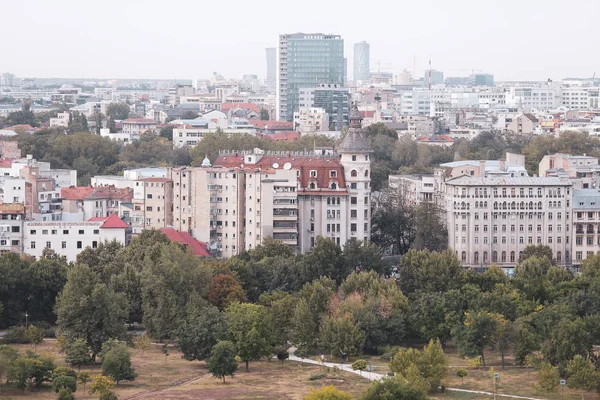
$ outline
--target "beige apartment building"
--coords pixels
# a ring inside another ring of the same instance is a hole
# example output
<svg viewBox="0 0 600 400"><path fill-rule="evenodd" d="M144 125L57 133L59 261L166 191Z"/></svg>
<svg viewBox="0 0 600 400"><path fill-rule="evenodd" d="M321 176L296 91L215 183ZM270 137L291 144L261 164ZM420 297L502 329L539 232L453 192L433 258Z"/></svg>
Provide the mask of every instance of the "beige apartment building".
<svg viewBox="0 0 600 400"><path fill-rule="evenodd" d="M131 223L134 234L140 233L141 229L160 229L166 227L171 226L173 221L173 214L172 210L173 204L173 181L167 178L157 177L149 177L135 180L133 188L133 209L131 212Z"/></svg>
<svg viewBox="0 0 600 400"><path fill-rule="evenodd" d="M504 267L514 267L518 262L520 253L528 245L544 244L550 247L558 265L570 265L572 243L571 236L572 184L567 178L523 177L472 177L464 176L446 181L446 204L449 247L455 251L464 266L482 267L494 264Z"/></svg>

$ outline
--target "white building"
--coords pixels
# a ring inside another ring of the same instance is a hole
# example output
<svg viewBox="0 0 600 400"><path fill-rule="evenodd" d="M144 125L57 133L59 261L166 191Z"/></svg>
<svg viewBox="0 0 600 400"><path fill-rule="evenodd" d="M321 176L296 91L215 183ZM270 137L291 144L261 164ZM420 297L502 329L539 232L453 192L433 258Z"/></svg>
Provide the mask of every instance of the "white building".
<svg viewBox="0 0 600 400"><path fill-rule="evenodd" d="M115 240L125 246L128 242L127 232L128 228L127 224L114 214L106 217L93 218L87 221L72 222L58 221L51 222L29 221L24 222L24 240L23 253L39 258L42 256L44 248L53 249L58 255L65 256L69 262L75 261L78 254L88 247L96 248L102 242Z"/></svg>
<svg viewBox="0 0 600 400"><path fill-rule="evenodd" d="M329 116L325 110L321 108L301 108L300 110L294 113L294 128L302 133L318 132L323 131L329 131Z"/></svg>
<svg viewBox="0 0 600 400"><path fill-rule="evenodd" d="M64 112L62 113L58 113L56 118L50 118L49 123L50 128L54 127L68 127L70 117L70 113L68 112Z"/></svg>

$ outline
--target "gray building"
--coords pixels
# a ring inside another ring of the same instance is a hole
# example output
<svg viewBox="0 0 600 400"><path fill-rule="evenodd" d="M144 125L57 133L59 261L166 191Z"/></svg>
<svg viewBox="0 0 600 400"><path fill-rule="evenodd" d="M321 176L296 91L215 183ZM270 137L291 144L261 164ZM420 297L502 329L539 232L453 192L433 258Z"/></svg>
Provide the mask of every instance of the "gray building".
<svg viewBox="0 0 600 400"><path fill-rule="evenodd" d="M479 73L475 73L471 75L471 82L473 86L494 86L494 76L491 74Z"/></svg>
<svg viewBox="0 0 600 400"><path fill-rule="evenodd" d="M354 69L353 74L354 78L354 82L362 81L363 82L370 80L370 45L366 41L362 41L354 44Z"/></svg>
<svg viewBox="0 0 600 400"><path fill-rule="evenodd" d="M274 48L266 48L266 64L267 68L266 77L266 85L270 88L274 88L276 83L277 69L277 49L273 47Z"/></svg>
<svg viewBox="0 0 600 400"><path fill-rule="evenodd" d="M444 82L444 76L443 72L434 70L430 70L426 70L424 74L424 87L429 87L429 84L434 85L443 84ZM431 83L430 80L430 75L431 77Z"/></svg>
<svg viewBox="0 0 600 400"><path fill-rule="evenodd" d="M350 98L350 94L348 89L336 84L320 84L315 87L309 88L301 88L299 92L299 108L309 108L314 107L323 109L328 113L330 126L332 130L340 131L349 124Z"/></svg>
<svg viewBox="0 0 600 400"><path fill-rule="evenodd" d="M277 80L277 120L293 121L293 112L299 110L299 94L301 88L309 88L321 83L343 85L345 69L344 58L344 46L343 39L338 35L327 35L319 33L308 34L298 33L280 35L278 51Z"/></svg>

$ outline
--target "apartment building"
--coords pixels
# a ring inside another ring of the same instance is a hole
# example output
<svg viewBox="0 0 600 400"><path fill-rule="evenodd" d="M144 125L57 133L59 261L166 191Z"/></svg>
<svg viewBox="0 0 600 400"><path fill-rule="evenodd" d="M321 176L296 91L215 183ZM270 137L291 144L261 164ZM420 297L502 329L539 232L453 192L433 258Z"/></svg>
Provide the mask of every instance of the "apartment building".
<svg viewBox="0 0 600 400"><path fill-rule="evenodd" d="M138 234L144 229L160 229L166 227L171 226L173 222L173 181L167 178L157 177L149 177L136 180L133 186L133 210L131 213L131 226L133 230L133 234Z"/></svg>
<svg viewBox="0 0 600 400"><path fill-rule="evenodd" d="M518 262L520 253L528 245L544 244L550 247L558 265L571 265L571 218L572 184L567 178L547 177L476 177L462 176L445 181L446 206L449 247L455 251L464 266L480 267L494 264L504 267L514 267Z"/></svg>
<svg viewBox="0 0 600 400"><path fill-rule="evenodd" d="M573 191L573 215L572 219L573 245L573 258L572 262L574 266L580 266L584 260L596 254L600 254L600 192L595 189L582 189Z"/></svg>
<svg viewBox="0 0 600 400"><path fill-rule="evenodd" d="M25 219L25 206L21 203L2 203L0 206L0 253L13 252L20 254L22 253L23 239L23 226Z"/></svg>
<svg viewBox="0 0 600 400"><path fill-rule="evenodd" d="M113 214L122 215L122 208L123 204L132 202L133 192L132 188L118 188L111 186L106 186L102 187L78 187L62 188L59 195L62 218L61 219L65 221L86 221L94 217L98 218L107 217Z"/></svg>
<svg viewBox="0 0 600 400"><path fill-rule="evenodd" d="M307 133L325 131L329 131L329 116L325 110L320 108L301 108L300 110L294 113L294 128L302 133Z"/></svg>
<svg viewBox="0 0 600 400"><path fill-rule="evenodd" d="M138 118L129 118L121 121L122 127L122 131L121 133L125 134L130 135L132 140L137 138L147 131L152 131L156 130L157 125L156 121L152 119Z"/></svg>
<svg viewBox="0 0 600 400"><path fill-rule="evenodd" d="M52 127L68 127L70 118L70 113L68 112L57 113L57 117L51 118L50 118L49 122L49 126Z"/></svg>
<svg viewBox="0 0 600 400"><path fill-rule="evenodd" d="M598 163L598 158L585 155L577 156L567 154L555 153L557 154L547 155L543 157L539 164L539 176L549 176L568 177L572 182L575 189L600 188L600 166Z"/></svg>

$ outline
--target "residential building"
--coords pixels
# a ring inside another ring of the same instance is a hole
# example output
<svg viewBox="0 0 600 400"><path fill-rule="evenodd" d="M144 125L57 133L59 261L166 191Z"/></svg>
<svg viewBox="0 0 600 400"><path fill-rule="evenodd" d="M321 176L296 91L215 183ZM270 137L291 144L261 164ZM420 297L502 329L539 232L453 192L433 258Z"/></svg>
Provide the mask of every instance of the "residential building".
<svg viewBox="0 0 600 400"><path fill-rule="evenodd" d="M131 203L133 198L133 190L129 188L118 188L111 186L104 186L100 187L77 187L61 188L59 196L61 200L60 209L62 212L62 220L67 221L86 221L95 217L107 217L112 214L123 215L122 208L124 203Z"/></svg>
<svg viewBox="0 0 600 400"><path fill-rule="evenodd" d="M173 184L172 180L162 177L149 177L136 180L133 189L133 211L131 214L131 226L133 230L133 234L138 234L144 229L159 229L173 225Z"/></svg>
<svg viewBox="0 0 600 400"><path fill-rule="evenodd" d="M370 78L370 45L366 41L362 41L354 44L354 68L353 72L354 76L354 82L367 82Z"/></svg>
<svg viewBox="0 0 600 400"><path fill-rule="evenodd" d="M168 228L161 228L160 231L165 234L170 241L175 242L181 244L185 248L192 252L193 255L197 256L206 257L210 257L211 255L207 248L207 244L199 241L193 238L189 233L185 232L181 232L176 230L172 228L166 227Z"/></svg>
<svg viewBox="0 0 600 400"><path fill-rule="evenodd" d="M23 245L23 226L25 219L25 207L23 203L16 203L4 202L0 204L0 253L13 252L20 254L22 253Z"/></svg>
<svg viewBox="0 0 600 400"><path fill-rule="evenodd" d="M571 216L572 184L567 178L525 177L488 177L463 176L445 181L446 210L449 246L455 251L463 265L477 267L488 266L492 264L512 268L518 263L520 254L527 246L542 244L549 246L558 265L570 266L571 256Z"/></svg>
<svg viewBox="0 0 600 400"><path fill-rule="evenodd" d="M280 35L279 39L278 54L277 87L277 103L276 120L282 120L293 121L293 113L299 109L299 89L310 87L320 83L344 85L344 76L345 68L343 39L338 35L327 35L319 33L309 34L297 33Z"/></svg>
<svg viewBox="0 0 600 400"><path fill-rule="evenodd" d="M539 164L539 176L548 176L567 177L572 181L575 189L596 189L600 188L600 166L598 163L598 158L585 155L579 156L557 153L551 155L547 155L543 157Z"/></svg>
<svg viewBox="0 0 600 400"><path fill-rule="evenodd" d="M432 175L428 176L402 175L389 175L388 180L388 186L393 194L400 195L409 205L417 205L423 202L431 202L443 206L443 202L444 198L442 194L441 182Z"/></svg>
<svg viewBox="0 0 600 400"><path fill-rule="evenodd" d="M49 222L39 221L24 221L23 253L39 258L43 255L43 249L52 249L57 255L66 257L68 262L74 262L78 254L88 247L95 248L102 242L115 240L124 246L129 245L129 237L128 226L116 214L112 214L107 217L96 217L86 221L53 221Z"/></svg>
<svg viewBox="0 0 600 400"><path fill-rule="evenodd" d="M128 118L128 119L121 121L122 127L122 133L131 135L132 140L138 138L144 133L148 131L152 131L156 130L157 125L156 121L152 119L138 118Z"/></svg>
<svg viewBox="0 0 600 400"><path fill-rule="evenodd" d="M470 76L472 86L494 86L494 77L492 74L482 73L475 73Z"/></svg>
<svg viewBox="0 0 600 400"><path fill-rule="evenodd" d="M529 113L526 113L517 117L511 122L507 126L507 130L511 131L518 134L530 135L536 132L539 126L539 120L533 115Z"/></svg>
<svg viewBox="0 0 600 400"><path fill-rule="evenodd" d="M70 118L70 113L68 112L57 113L57 117L53 118L50 118L49 123L50 128L54 127L68 127Z"/></svg>
<svg viewBox="0 0 600 400"><path fill-rule="evenodd" d="M300 110L294 113L294 128L302 133L306 133L324 131L329 131L329 116L325 110L321 108L301 108Z"/></svg>
<svg viewBox="0 0 600 400"><path fill-rule="evenodd" d="M320 84L318 85L299 89L299 97L298 110L304 108L321 108L329 115L329 123L331 130L339 131L348 126L349 121L350 101L350 94L348 89L336 84Z"/></svg>
<svg viewBox="0 0 600 400"><path fill-rule="evenodd" d="M581 266L584 260L592 256L600 253L600 192L596 189L582 189L573 191L572 212L573 212L572 223L572 233L573 253L572 264L577 267Z"/></svg>

